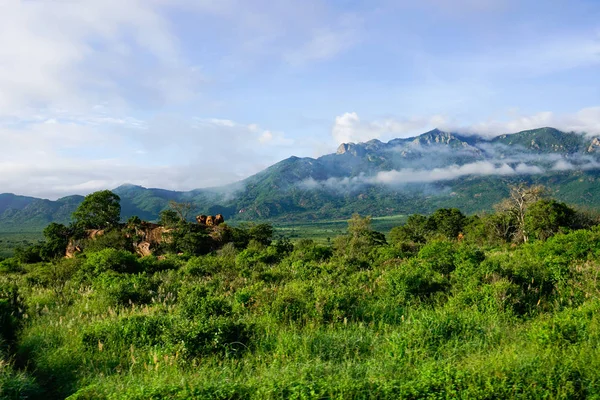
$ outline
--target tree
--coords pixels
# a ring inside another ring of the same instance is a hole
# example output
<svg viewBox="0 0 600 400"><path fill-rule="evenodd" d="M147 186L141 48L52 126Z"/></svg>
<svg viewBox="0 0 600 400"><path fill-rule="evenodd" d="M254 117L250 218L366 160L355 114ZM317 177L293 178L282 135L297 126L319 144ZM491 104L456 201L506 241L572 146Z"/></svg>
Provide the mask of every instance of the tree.
<svg viewBox="0 0 600 400"><path fill-rule="evenodd" d="M450 209L438 209L430 216L427 222L427 226L429 230L438 233L446 238L450 240L456 240L458 236L462 231L467 220L460 210L454 208Z"/></svg>
<svg viewBox="0 0 600 400"><path fill-rule="evenodd" d="M525 217L528 207L542 198L547 193L547 189L543 185L529 186L524 184L521 184L510 187L510 196L495 206L497 212L507 214L514 223L514 239L517 241L527 242L529 239L525 226Z"/></svg>
<svg viewBox="0 0 600 400"><path fill-rule="evenodd" d="M263 223L251 226L248 231L249 238L258 242L268 247L271 244L274 232L273 226L270 224Z"/></svg>
<svg viewBox="0 0 600 400"><path fill-rule="evenodd" d="M427 228L427 217L418 214L414 214L409 216L405 224L401 226L395 227L390 231L390 238L393 243L411 242L418 243L424 243L429 232Z"/></svg>
<svg viewBox="0 0 600 400"><path fill-rule="evenodd" d="M194 204L190 202L184 202L180 203L170 199L169 204L169 208L176 213L180 220L184 221L188 221L193 212L196 208Z"/></svg>
<svg viewBox="0 0 600 400"><path fill-rule="evenodd" d="M42 257L47 260L63 256L65 255L66 249L69 242L69 238L72 232L70 228L62 224L53 222L46 227L43 232L45 238L45 242L42 248L41 253Z"/></svg>
<svg viewBox="0 0 600 400"><path fill-rule="evenodd" d="M159 224L166 227L173 227L177 225L179 221L181 221L179 217L176 212L170 209L166 209L166 210L161 211L159 215Z"/></svg>
<svg viewBox="0 0 600 400"><path fill-rule="evenodd" d="M563 228L569 228L574 225L576 212L564 203L553 200L540 200L529 207L526 213L524 221L525 225L525 231L530 235L540 240L545 240L557 233Z"/></svg>
<svg viewBox="0 0 600 400"><path fill-rule="evenodd" d="M373 247L386 244L385 234L372 230L371 225L371 217L362 217L358 214L353 214L352 218L348 222L348 235L338 237L335 240L334 246L339 254L348 257L355 258L359 258L363 257L371 251Z"/></svg>
<svg viewBox="0 0 600 400"><path fill-rule="evenodd" d="M121 209L119 196L108 190L104 190L93 193L85 197L82 203L72 215L76 226L85 229L105 229L117 226L120 220L120 215Z"/></svg>

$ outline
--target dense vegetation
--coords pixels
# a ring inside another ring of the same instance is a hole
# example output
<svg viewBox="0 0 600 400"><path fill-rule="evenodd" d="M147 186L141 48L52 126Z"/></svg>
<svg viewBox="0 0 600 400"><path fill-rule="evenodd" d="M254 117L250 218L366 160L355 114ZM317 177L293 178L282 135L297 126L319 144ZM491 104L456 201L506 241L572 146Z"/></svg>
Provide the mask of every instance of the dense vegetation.
<svg viewBox="0 0 600 400"><path fill-rule="evenodd" d="M370 217L352 216L345 234L324 245L305 239L293 243L283 238L273 240L273 230L267 224L223 228L229 233L208 245L205 233L172 212L162 213L161 223L174 227L172 240L155 255L141 258L133 254L128 229L114 218L120 200L107 194L94 195L77 210L72 226L51 225L46 229L44 242L0 263L0 398L144 399L407 398L600 398L600 282L600 229L593 218L545 196L543 188L517 186L492 215L466 216L456 209L441 209L428 216L414 215L386 236L372 229ZM67 240L82 230L102 226L108 231L102 238L87 241L82 253L72 259L61 258Z"/></svg>

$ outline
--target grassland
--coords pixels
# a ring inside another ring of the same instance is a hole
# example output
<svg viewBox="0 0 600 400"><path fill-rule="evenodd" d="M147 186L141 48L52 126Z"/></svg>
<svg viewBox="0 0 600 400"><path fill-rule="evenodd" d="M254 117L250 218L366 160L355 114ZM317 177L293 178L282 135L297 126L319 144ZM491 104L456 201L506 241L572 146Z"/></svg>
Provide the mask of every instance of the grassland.
<svg viewBox="0 0 600 400"><path fill-rule="evenodd" d="M43 239L41 231L36 232L22 231L24 232L15 231L10 232L0 232L0 258L6 258L11 257L14 253L14 249L18 247L26 247L37 243Z"/></svg>
<svg viewBox="0 0 600 400"><path fill-rule="evenodd" d="M337 220L331 220L303 222L277 223L273 224L276 234L283 237L287 237L293 241L297 241L301 239L311 239L318 243L323 244L330 243L336 237L346 233L348 219L339 219ZM394 215L396 216L376 217L372 218L372 228L387 235L392 228L403 224L406 220L407 216L403 215Z"/></svg>

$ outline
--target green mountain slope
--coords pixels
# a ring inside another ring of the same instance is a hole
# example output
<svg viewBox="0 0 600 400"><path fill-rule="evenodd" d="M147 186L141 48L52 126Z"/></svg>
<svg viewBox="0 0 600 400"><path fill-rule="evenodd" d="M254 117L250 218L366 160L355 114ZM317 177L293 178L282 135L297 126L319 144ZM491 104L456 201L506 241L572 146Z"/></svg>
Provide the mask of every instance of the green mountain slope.
<svg viewBox="0 0 600 400"><path fill-rule="evenodd" d="M123 219L135 215L147 220L156 220L159 212L167 207L170 200L195 203L198 213L213 214L222 213L228 219L312 220L348 217L355 212L377 216L430 212L440 207L457 207L466 212L488 210L508 193L508 185L523 181L548 185L559 199L589 207L600 207L600 187L598 183L600 164L598 157L599 139L549 128L541 128L501 136L491 139L434 130L412 138L398 138L385 143L375 139L365 143L343 143L335 153L316 158L290 157L240 182L222 187L183 192L124 185L113 190L121 197ZM73 196L53 201L5 194L0 196L0 230L38 229L53 221L66 222L81 200L82 196Z"/></svg>

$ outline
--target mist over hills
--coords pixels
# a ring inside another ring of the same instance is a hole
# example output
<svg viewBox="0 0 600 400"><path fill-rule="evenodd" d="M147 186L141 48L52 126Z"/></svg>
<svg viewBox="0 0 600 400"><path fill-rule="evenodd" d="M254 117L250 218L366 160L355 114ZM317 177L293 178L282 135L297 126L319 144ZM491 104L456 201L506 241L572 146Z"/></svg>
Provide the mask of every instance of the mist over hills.
<svg viewBox="0 0 600 400"><path fill-rule="evenodd" d="M123 185L113 190L121 197L123 219L135 215L147 220L155 220L170 200L195 203L198 213L212 214L223 213L227 219L248 220L262 219L285 220L300 220L345 218L356 212L377 216L430 212L440 207L457 207L467 213L488 210L507 194L509 185L517 182L538 183L548 186L557 198L578 205L590 207L600 206L598 179L600 175L600 139L548 127L488 138L434 130L415 137L394 139L386 143L375 139L364 143L343 143L336 152L317 158L290 157L240 182L216 188L200 189L185 192L146 188L134 185ZM53 201L11 194L0 194L0 230L36 230L53 221L68 222L72 212L82 200L83 196L70 196Z"/></svg>

